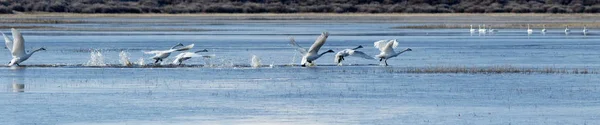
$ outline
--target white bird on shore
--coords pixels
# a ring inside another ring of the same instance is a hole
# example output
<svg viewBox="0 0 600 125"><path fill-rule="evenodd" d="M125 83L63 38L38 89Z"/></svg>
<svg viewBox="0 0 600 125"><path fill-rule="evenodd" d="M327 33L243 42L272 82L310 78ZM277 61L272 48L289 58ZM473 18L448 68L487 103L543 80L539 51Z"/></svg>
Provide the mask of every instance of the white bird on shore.
<svg viewBox="0 0 600 125"><path fill-rule="evenodd" d="M564 31L566 35L567 33L567 36L570 32L570 29L568 27L568 25L567 25Z"/></svg>
<svg viewBox="0 0 600 125"><path fill-rule="evenodd" d="M383 61L385 62L385 66L388 66L387 61L387 60L391 58L396 57L401 54L407 51L412 51L412 49L408 48L398 53L394 52L394 48L398 48L397 47L399 43L395 40L390 40L389 42L386 40L380 40L376 42L373 45L381 51L379 55L375 55L377 56L375 57L380 59L380 62Z"/></svg>
<svg viewBox="0 0 600 125"><path fill-rule="evenodd" d="M532 32L534 31L530 28L530 24L527 24L528 30L527 28L527 33L530 34L534 33Z"/></svg>
<svg viewBox="0 0 600 125"><path fill-rule="evenodd" d="M192 52L185 52L178 54L173 62L173 64L177 64L180 65L184 62L183 61L190 59L193 57L198 57L211 58L214 56L205 56L197 54L198 53L204 52L208 52L209 51L205 49L203 50Z"/></svg>
<svg viewBox="0 0 600 125"><path fill-rule="evenodd" d="M341 63L344 59L345 61L345 57L350 56L354 56L363 58L368 59L374 59L374 58L368 55L361 51L357 51L357 49L363 48L363 46L358 46L358 47L351 49L347 49L340 51L335 55L335 60L333 61L339 65L341 65Z"/></svg>
<svg viewBox="0 0 600 125"><path fill-rule="evenodd" d="M12 55L12 60L8 63L8 67L9 66L17 65L18 66L23 62L29 58L36 52L40 51L41 50L46 50L44 47L35 50L30 53L26 53L24 49L24 39L21 33L17 30L13 28L11 29L12 33L13 40L12 40L3 33L1 34L4 36L6 47L10 51Z"/></svg>
<svg viewBox="0 0 600 125"><path fill-rule="evenodd" d="M588 32L588 28L587 30L586 25L584 25L583 32L583 33L585 36Z"/></svg>
<svg viewBox="0 0 600 125"><path fill-rule="evenodd" d="M473 25L470 25L470 32L471 34L475 33L475 29L473 29Z"/></svg>
<svg viewBox="0 0 600 125"><path fill-rule="evenodd" d="M314 61L323 55L327 53L331 53L335 52L333 50L329 50L320 54L318 54L319 49L322 47L328 37L328 32L323 32L320 37L318 37L311 47L307 50L298 45L293 38L290 38L290 44L294 47L296 47L297 51L301 53L303 55L302 58L301 64L303 67L306 66L314 66Z"/></svg>
<svg viewBox="0 0 600 125"><path fill-rule="evenodd" d="M163 59L167 58L172 52L179 51L183 51L188 50L194 47L194 44L191 44L187 46L176 49L178 46L182 46L184 45L180 43L172 47L168 50L161 50L147 51L143 53L148 54L154 54L156 55L151 58L155 60L155 64L159 62L159 61L163 61Z"/></svg>
<svg viewBox="0 0 600 125"><path fill-rule="evenodd" d="M545 34L547 30L546 31L545 25L544 23L543 28L541 31L544 35Z"/></svg>

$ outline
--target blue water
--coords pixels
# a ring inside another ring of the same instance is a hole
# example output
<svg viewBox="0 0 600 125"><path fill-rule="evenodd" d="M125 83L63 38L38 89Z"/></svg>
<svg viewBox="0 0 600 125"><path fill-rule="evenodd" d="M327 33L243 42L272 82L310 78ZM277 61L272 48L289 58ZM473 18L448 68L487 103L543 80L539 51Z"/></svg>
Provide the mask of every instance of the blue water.
<svg viewBox="0 0 600 125"><path fill-rule="evenodd" d="M48 50L40 52L22 64L33 66L25 68L0 67L0 82L4 89L0 89L0 124L441 124L599 124L600 108L598 84L600 80L597 74L452 74L420 74L391 72L394 68L438 66L509 66L536 68L552 67L563 68L584 68L596 71L600 68L599 37L593 29L585 36L574 29L571 34L565 36L561 29L550 29L546 35L535 33L528 36L524 29L502 29L494 35L469 34L467 29L395 29L391 27L407 24L381 23L314 23L298 21L272 21L267 23L256 21L232 21L199 23L183 17L172 22L138 23L116 23L54 24L49 26L80 28L92 27L109 28L185 28L210 29L206 31L95 31L23 30L27 50L44 47ZM361 51L373 55L379 54L372 42L382 39L397 39L400 43L398 50L409 48L414 49L388 61L389 67L378 66L379 61L349 57L344 61L344 65L357 64L353 66L334 66L332 53L317 60L317 67L308 68L284 66L290 64L300 64L299 54L288 43L289 37L294 37L300 45L308 47L322 31L328 31L331 35L322 49L332 49L336 51L361 45L365 46ZM194 50L206 49L217 57L208 60L196 58L188 60L184 64L213 64L213 66L168 68L155 67L151 68L90 67L80 66L90 61L90 50L99 50L107 64L119 64L119 52L124 51L130 54L129 59L135 63L140 57L150 64L152 55L144 55L142 51L167 49L176 43L195 44ZM238 67L234 65L250 65L252 55L260 56L262 64L276 66L258 68ZM153 19L107 18L93 21L154 21L163 19ZM0 58L8 62L11 57L7 49L0 49ZM24 92L14 92L13 84L25 84ZM54 65L75 65L71 67L36 67L36 65ZM46 24L10 24L15 25L50 25Z"/></svg>

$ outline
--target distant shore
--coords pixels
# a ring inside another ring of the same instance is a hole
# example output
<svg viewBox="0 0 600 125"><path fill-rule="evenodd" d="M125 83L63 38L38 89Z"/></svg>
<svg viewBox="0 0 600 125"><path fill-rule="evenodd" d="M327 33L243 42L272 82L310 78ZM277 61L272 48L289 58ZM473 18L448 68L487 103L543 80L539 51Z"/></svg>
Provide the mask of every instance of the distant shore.
<svg viewBox="0 0 600 125"><path fill-rule="evenodd" d="M342 14L334 13L301 13L281 14L269 13L247 14L226 14L222 13L200 14L89 14L67 13L21 13L19 14L0 14L0 23L5 24L62 24L85 23L176 23L182 20L196 20L200 22L213 24L249 22L260 23L291 23L295 22L308 23L378 23L421 24L416 26L413 25L392 27L389 28L412 29L449 28L464 28L471 24L475 26L483 24L491 25L495 28L524 28L528 24L534 27L540 27L545 24L547 28L563 28L568 25L574 27L580 27L585 25L589 28L600 28L600 23L596 22L600 17L596 14L550 14L528 13L524 14L506 13L474 14L461 14L457 13L441 14L408 14L404 13L392 14L346 13ZM47 26L27 26L16 28L35 29L55 29ZM133 18L156 19L162 20L120 20L117 18ZM112 20L89 20L96 18L112 18ZM10 27L9 25L0 25L0 29L4 29Z"/></svg>

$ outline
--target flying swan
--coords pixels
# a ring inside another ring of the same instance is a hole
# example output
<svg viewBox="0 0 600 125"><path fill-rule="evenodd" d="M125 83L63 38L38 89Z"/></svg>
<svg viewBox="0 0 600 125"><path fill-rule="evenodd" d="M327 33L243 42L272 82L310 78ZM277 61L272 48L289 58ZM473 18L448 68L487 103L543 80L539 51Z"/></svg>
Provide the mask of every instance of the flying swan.
<svg viewBox="0 0 600 125"><path fill-rule="evenodd" d="M375 57L380 59L380 62L383 61L385 62L385 66L388 66L387 61L389 59L397 56L407 51L412 51L412 49L408 48L400 52L397 53L392 49L397 48L398 44L398 42L394 39L395 40L390 40L389 42L386 40L380 40L375 42L374 45L377 48L381 51L379 55L375 55L377 56Z"/></svg>
<svg viewBox="0 0 600 125"><path fill-rule="evenodd" d="M358 46L358 47L351 49L347 49L340 51L335 55L335 60L333 61L339 65L341 65L341 63L344 59L345 61L345 57L350 56L354 56L363 58L368 59L374 59L374 58L368 55L361 51L357 51L357 49L363 48L363 46Z"/></svg>
<svg viewBox="0 0 600 125"><path fill-rule="evenodd" d="M190 59L193 57L198 57L211 58L214 56L205 56L197 54L198 53L204 52L208 52L209 51L205 49L203 50L192 52L185 52L181 53L176 56L175 55L176 59L173 61L173 65L174 64L182 65L183 61Z"/></svg>
<svg viewBox="0 0 600 125"><path fill-rule="evenodd" d="M1 34L4 36L6 47L10 51L12 55L12 59L8 64L8 66L12 66L15 65L19 66L19 64L23 62L33 55L34 53L39 51L42 50L47 50L44 48L43 47L35 50L30 53L26 53L24 49L24 39L21 33L17 30L13 28L12 29L12 36L14 40L15 41L12 40L3 33Z"/></svg>
<svg viewBox="0 0 600 125"><path fill-rule="evenodd" d="M159 61L163 61L163 59L167 58L172 52L177 51L183 51L188 50L194 47L194 44L191 44L187 46L176 49L177 47L182 46L184 45L180 43L172 47L168 50L161 50L147 51L143 53L148 54L154 54L156 55L151 58L155 60L155 64L159 62Z"/></svg>
<svg viewBox="0 0 600 125"><path fill-rule="evenodd" d="M327 53L331 53L335 52L333 50L329 50L320 54L318 54L319 49L322 47L328 37L328 32L323 32L316 40L313 44L308 51L297 44L293 38L290 38L290 44L294 47L296 47L296 50L302 54L303 55L302 58L301 64L303 67L308 66L314 66L314 61L323 55Z"/></svg>

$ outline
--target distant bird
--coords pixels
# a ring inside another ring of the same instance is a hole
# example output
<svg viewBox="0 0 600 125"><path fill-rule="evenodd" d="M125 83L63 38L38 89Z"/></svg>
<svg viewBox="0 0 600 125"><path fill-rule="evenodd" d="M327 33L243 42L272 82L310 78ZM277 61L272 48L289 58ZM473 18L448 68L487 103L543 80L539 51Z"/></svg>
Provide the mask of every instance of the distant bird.
<svg viewBox="0 0 600 125"><path fill-rule="evenodd" d="M147 51L143 53L148 54L154 54L156 55L151 58L155 60L155 64L159 62L159 61L163 61L163 59L167 58L172 52L179 51L183 51L188 50L192 48L193 48L194 44L191 44L187 46L183 47L177 49L177 47L182 46L184 45L180 43L172 47L168 50L161 50Z"/></svg>
<svg viewBox="0 0 600 125"><path fill-rule="evenodd" d="M341 65L341 63L344 59L345 61L345 57L350 56L354 56L363 58L368 59L374 59L374 58L368 55L361 51L356 50L364 47L362 46L358 46L358 47L351 49L345 49L341 51L339 51L335 56L335 60L333 61L339 65Z"/></svg>
<svg viewBox="0 0 600 125"><path fill-rule="evenodd" d="M470 31L469 29L470 33L475 33L475 29L473 29L473 25L470 25Z"/></svg>
<svg viewBox="0 0 600 125"><path fill-rule="evenodd" d="M532 34L533 32L534 31L530 28L530 24L527 24L528 27L527 32L528 34Z"/></svg>
<svg viewBox="0 0 600 125"><path fill-rule="evenodd" d="M545 25L544 23L543 28L541 31L542 33L546 33L547 29L546 31Z"/></svg>
<svg viewBox="0 0 600 125"><path fill-rule="evenodd" d="M380 62L383 61L385 62L385 66L388 66L387 61L387 60L391 58L396 57L401 54L407 51L412 51L412 49L408 48L398 53L394 52L394 48L398 48L397 47L399 43L395 40L389 40L391 41L383 40L379 40L374 43L374 46L380 50L381 51L379 55L376 55L376 59L377 58L381 59L379 60Z"/></svg>
<svg viewBox="0 0 600 125"><path fill-rule="evenodd" d="M587 30L586 25L584 25L583 32L584 35L588 33L588 28Z"/></svg>
<svg viewBox="0 0 600 125"><path fill-rule="evenodd" d="M493 33L499 32L495 29L492 29L492 26L490 24L488 32Z"/></svg>
<svg viewBox="0 0 600 125"><path fill-rule="evenodd" d="M566 33L564 34L569 34L570 33L570 29L568 27L568 25L567 25L564 31Z"/></svg>
<svg viewBox="0 0 600 125"><path fill-rule="evenodd" d="M3 33L1 34L4 36L6 47L10 51L12 55L12 59L8 64L8 66L12 66L15 65L20 66L20 64L29 58L36 52L40 51L41 50L46 50L44 47L35 50L30 53L26 53L24 49L24 39L21 33L17 30L13 28L11 30L14 41L12 40Z"/></svg>
<svg viewBox="0 0 600 125"><path fill-rule="evenodd" d="M320 37L318 37L311 47L307 50L298 45L293 38L290 38L290 44L294 47L296 47L296 50L302 54L303 55L302 59L301 64L303 67L308 66L314 66L314 61L319 58L323 55L327 53L331 53L335 52L333 50L329 50L320 54L318 54L319 49L322 47L328 37L328 32L323 32Z"/></svg>
<svg viewBox="0 0 600 125"><path fill-rule="evenodd" d="M209 51L205 49L203 50L192 52L185 52L181 53L176 56L175 57L175 61L174 59L173 64L175 64L182 65L183 61L190 59L193 57L198 57L211 58L214 56L205 56L197 54L198 53L204 52L208 52Z"/></svg>
<svg viewBox="0 0 600 125"><path fill-rule="evenodd" d="M486 27L485 29L485 24L483 24L483 26L480 30L479 32L485 34L487 31Z"/></svg>

